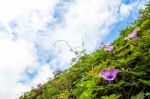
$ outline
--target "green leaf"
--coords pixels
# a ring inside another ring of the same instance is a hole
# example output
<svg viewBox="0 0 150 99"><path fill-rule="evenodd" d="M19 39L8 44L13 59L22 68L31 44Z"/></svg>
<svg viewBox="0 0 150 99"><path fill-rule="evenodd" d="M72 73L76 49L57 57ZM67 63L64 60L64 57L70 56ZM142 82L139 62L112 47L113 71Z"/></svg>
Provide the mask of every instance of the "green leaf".
<svg viewBox="0 0 150 99"><path fill-rule="evenodd" d="M145 94L142 92L138 93L136 96L132 96L131 99L144 99L145 95L144 97Z"/></svg>
<svg viewBox="0 0 150 99"><path fill-rule="evenodd" d="M150 96L150 92L148 92L144 94L147 96Z"/></svg>
<svg viewBox="0 0 150 99"><path fill-rule="evenodd" d="M148 80L144 80L140 79L139 81L146 85L150 86L150 80L146 81Z"/></svg>
<svg viewBox="0 0 150 99"><path fill-rule="evenodd" d="M92 95L92 90L90 89L88 89L82 93L79 98L80 99L93 99L94 97L94 95Z"/></svg>
<svg viewBox="0 0 150 99"><path fill-rule="evenodd" d="M100 98L105 99L119 99L120 95L112 94L109 96L103 96Z"/></svg>

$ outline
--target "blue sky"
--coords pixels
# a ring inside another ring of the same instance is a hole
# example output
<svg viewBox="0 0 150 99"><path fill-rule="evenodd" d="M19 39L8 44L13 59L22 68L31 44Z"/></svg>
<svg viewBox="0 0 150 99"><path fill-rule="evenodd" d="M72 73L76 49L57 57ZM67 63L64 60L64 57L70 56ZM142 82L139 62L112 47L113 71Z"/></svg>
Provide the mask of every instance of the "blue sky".
<svg viewBox="0 0 150 99"><path fill-rule="evenodd" d="M135 14L131 14L126 18L124 19L126 20L123 20L119 22L118 22L112 27L110 32L109 35L106 36L104 40L105 43L109 43L113 41L114 40L119 37L119 34L122 29L129 25L133 23L135 19L136 20L138 18L139 14L136 12L133 13ZM114 33L112 37L111 33Z"/></svg>
<svg viewBox="0 0 150 99"><path fill-rule="evenodd" d="M74 50L81 51L82 49L82 44L83 42L87 53L90 53L94 51L99 48L99 43L101 42L110 43L119 36L120 30L130 24L139 17L138 10L144 7L148 0L31 0L6 0L4 1L0 1L0 51L0 88L0 98L5 99L14 99L23 93L23 92L31 89L31 87L36 87L36 83L43 83L54 76L53 73L58 70L64 70L70 67L70 63L72 58L76 56L72 53L66 43L62 42L58 42L54 45L55 42L59 40L64 40L68 42Z"/></svg>

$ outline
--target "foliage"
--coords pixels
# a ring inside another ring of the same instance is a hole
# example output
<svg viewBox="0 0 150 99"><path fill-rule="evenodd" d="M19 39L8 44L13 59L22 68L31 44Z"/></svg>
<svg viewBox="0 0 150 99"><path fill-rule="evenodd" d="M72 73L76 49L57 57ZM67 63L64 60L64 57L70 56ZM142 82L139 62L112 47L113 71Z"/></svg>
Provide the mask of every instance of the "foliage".
<svg viewBox="0 0 150 99"><path fill-rule="evenodd" d="M113 94L109 96L102 96L102 99L117 99L121 96L118 96L114 94Z"/></svg>
<svg viewBox="0 0 150 99"><path fill-rule="evenodd" d="M139 93L135 96L132 96L131 99L144 99L145 95L144 97L144 93Z"/></svg>

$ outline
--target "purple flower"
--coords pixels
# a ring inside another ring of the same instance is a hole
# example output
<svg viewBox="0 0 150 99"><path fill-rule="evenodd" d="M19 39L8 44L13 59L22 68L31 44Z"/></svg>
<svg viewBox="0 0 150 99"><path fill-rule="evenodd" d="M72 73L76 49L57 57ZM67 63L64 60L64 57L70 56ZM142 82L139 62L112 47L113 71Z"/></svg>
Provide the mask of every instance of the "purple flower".
<svg viewBox="0 0 150 99"><path fill-rule="evenodd" d="M106 47L106 46L102 41L100 44L100 48L102 48L102 49Z"/></svg>
<svg viewBox="0 0 150 99"><path fill-rule="evenodd" d="M126 40L131 39L136 37L137 33L139 30L135 30L129 34L125 39Z"/></svg>
<svg viewBox="0 0 150 99"><path fill-rule="evenodd" d="M104 49L106 51L112 52L114 48L114 46L112 45L107 45L102 42L100 44L100 48Z"/></svg>
<svg viewBox="0 0 150 99"><path fill-rule="evenodd" d="M41 87L42 85L43 84L39 83L38 82L37 87Z"/></svg>
<svg viewBox="0 0 150 99"><path fill-rule="evenodd" d="M110 68L103 70L100 72L100 74L103 78L104 79L110 81L114 80L116 78L118 71L118 69Z"/></svg>
<svg viewBox="0 0 150 99"><path fill-rule="evenodd" d="M108 46L105 48L103 49L106 51L112 52L114 48L115 47L111 45L109 46Z"/></svg>

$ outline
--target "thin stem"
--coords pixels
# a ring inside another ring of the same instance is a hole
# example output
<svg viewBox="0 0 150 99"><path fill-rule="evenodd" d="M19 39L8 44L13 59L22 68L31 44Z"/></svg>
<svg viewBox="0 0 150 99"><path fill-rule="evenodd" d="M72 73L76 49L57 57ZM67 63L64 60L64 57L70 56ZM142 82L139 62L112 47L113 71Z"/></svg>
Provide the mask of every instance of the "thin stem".
<svg viewBox="0 0 150 99"><path fill-rule="evenodd" d="M63 42L67 44L67 45L73 53L74 52L75 52L71 46L67 41L63 40L59 40L57 41L52 45L55 46L55 44L59 42Z"/></svg>

